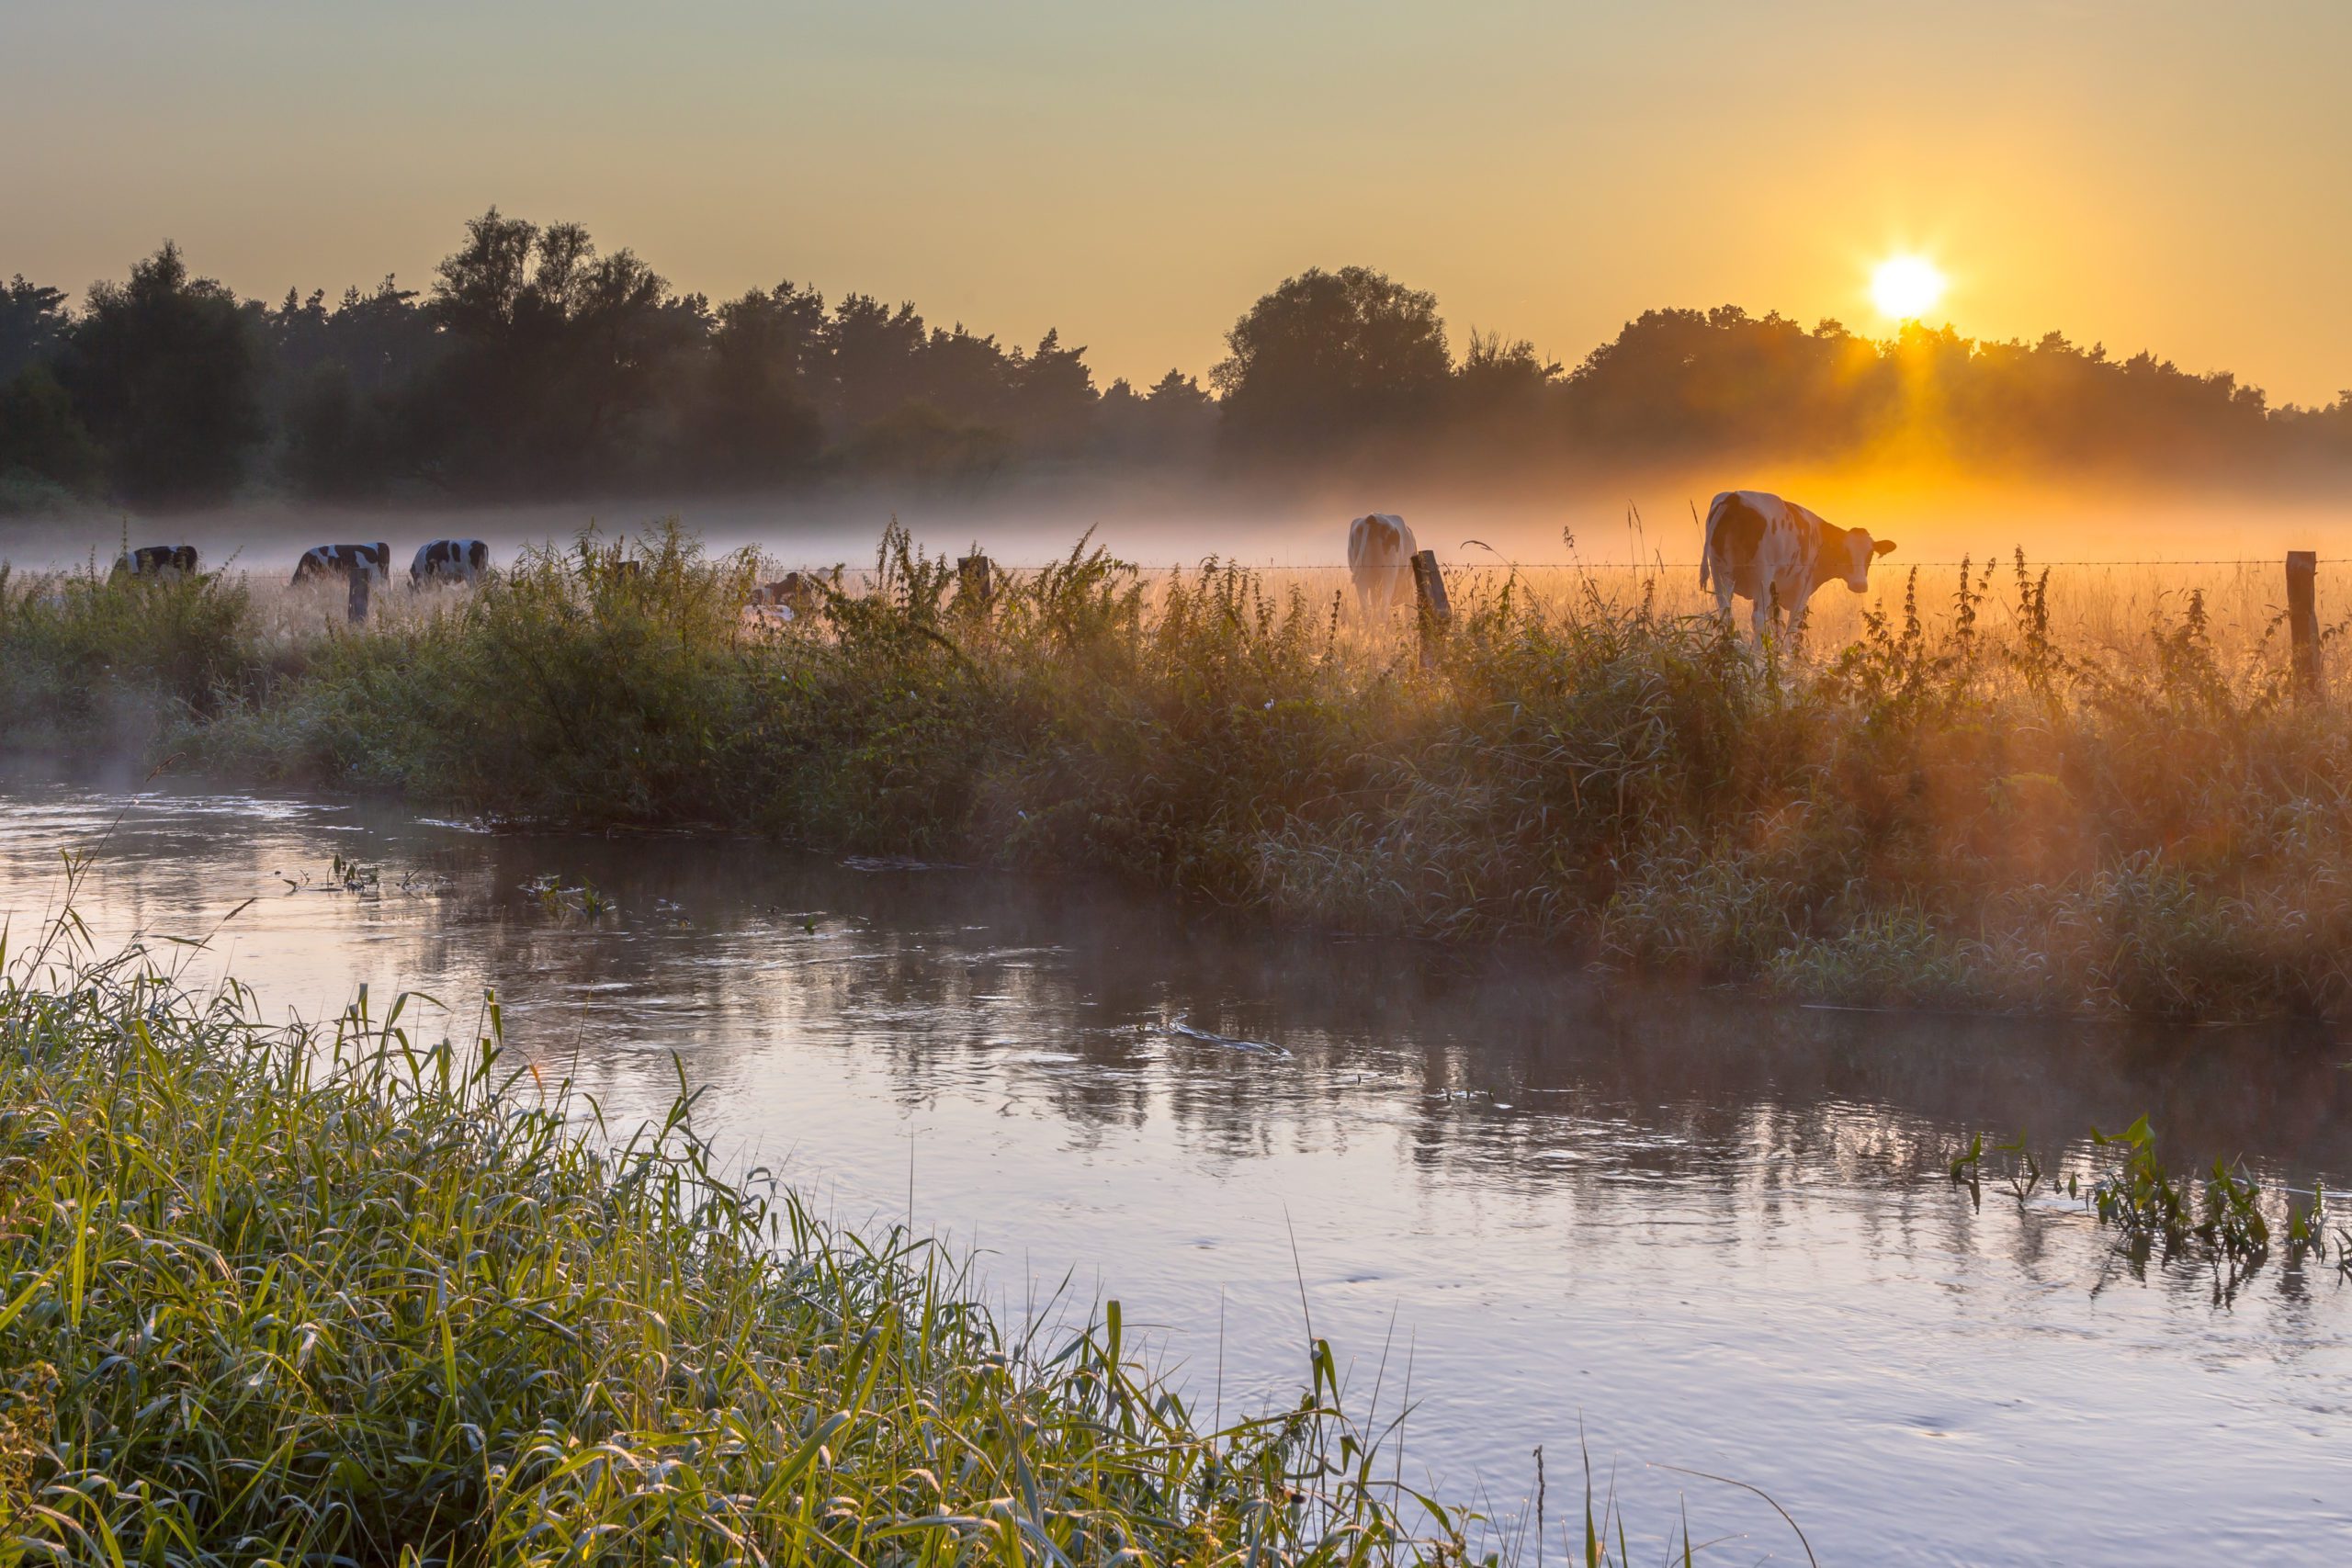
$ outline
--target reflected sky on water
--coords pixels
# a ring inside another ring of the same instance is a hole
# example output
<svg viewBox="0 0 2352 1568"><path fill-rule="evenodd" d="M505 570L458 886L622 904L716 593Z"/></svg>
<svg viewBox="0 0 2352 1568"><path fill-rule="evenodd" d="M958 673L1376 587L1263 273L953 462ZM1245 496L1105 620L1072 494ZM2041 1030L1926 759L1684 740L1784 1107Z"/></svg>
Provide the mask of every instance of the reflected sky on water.
<svg viewBox="0 0 2352 1568"><path fill-rule="evenodd" d="M61 850L96 850L78 908L101 938L218 935L182 961L199 982L231 971L276 1015L333 1016L366 984L376 1010L404 989L437 998L463 1038L495 986L513 1047L576 1081L625 1124L665 1107L679 1069L706 1092L697 1121L733 1160L775 1166L824 1213L856 1224L906 1219L974 1248L989 1293L1009 1314L1117 1297L1198 1403L1230 1415L1290 1397L1305 1378L1306 1313L1340 1354L1358 1405L1409 1401L1404 1474L1515 1516L1545 1445L1555 1524L1577 1506L1578 1432L1633 1513L1629 1534L1663 1537L1684 1494L1700 1535L1744 1531L1716 1561L1804 1560L1761 1501L1655 1465L1736 1475L1788 1506L1826 1562L2336 1562L2352 1526L2352 1285L2273 1259L2226 1304L2207 1269L2123 1267L2076 1202L1953 1188L1945 1162L1975 1132L2055 1150L2146 1113L2174 1166L2238 1156L2265 1181L2352 1179L2352 1050L2326 1029L2184 1031L1826 1011L1760 1004L1742 994L1595 987L1570 960L1289 934L1135 889L801 856L746 840L497 837L378 807L171 791L134 796L22 782L0 795L0 897L19 947L62 891ZM594 885L619 906L601 919L549 908L526 884ZM379 894L322 891L336 854L379 869Z"/></svg>

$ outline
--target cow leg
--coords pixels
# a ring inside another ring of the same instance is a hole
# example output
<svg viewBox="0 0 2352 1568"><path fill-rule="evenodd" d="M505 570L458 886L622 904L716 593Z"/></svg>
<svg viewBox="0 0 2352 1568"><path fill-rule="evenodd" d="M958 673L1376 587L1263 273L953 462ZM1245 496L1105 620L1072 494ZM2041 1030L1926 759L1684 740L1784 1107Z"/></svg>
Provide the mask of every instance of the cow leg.
<svg viewBox="0 0 2352 1568"><path fill-rule="evenodd" d="M1788 625L1792 635L1801 636L1811 595L1810 588L1799 587L1784 598L1788 610Z"/></svg>

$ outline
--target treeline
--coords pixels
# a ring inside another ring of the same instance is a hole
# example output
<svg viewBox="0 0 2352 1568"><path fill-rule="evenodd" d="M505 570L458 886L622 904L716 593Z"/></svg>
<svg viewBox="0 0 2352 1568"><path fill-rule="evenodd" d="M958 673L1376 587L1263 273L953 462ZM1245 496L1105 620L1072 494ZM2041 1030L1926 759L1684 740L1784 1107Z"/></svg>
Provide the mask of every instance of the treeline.
<svg viewBox="0 0 2352 1568"><path fill-rule="evenodd" d="M195 273L171 243L72 306L64 290L17 277L0 292L0 511L107 500L151 509L212 504L256 491L342 502L490 501L620 491L696 493L878 477L969 487L1026 465L1080 462L1221 471L1447 461L1494 474L1723 452L1793 461L1915 457L2028 468L2103 465L2247 473L2352 457L2352 394L2322 410L2278 409L2229 375L2194 376L2144 353L2123 360L2051 333L2038 342L1978 342L1914 323L1885 342L1732 308L1648 311L1571 369L1521 341L1475 331L1457 355L1434 298L1365 268L1310 269L1260 299L1238 318L1207 386L1174 368L1145 390L1120 379L1100 389L1084 353L1050 330L1033 347L928 321L914 307L854 292L835 301L789 281L718 303L674 288L628 248L604 254L578 224L538 225L492 211L475 219L422 292L397 283L259 302Z"/></svg>

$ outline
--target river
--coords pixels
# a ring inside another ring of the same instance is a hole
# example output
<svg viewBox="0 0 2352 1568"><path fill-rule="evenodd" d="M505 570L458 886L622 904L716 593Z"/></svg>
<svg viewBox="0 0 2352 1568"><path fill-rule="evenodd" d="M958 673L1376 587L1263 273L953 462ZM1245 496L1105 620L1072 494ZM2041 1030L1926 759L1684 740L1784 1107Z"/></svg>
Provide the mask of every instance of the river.
<svg viewBox="0 0 2352 1568"><path fill-rule="evenodd" d="M622 1123L661 1110L684 1075L706 1093L696 1121L732 1161L770 1166L844 1224L912 1223L967 1251L1000 1312L1067 1317L1113 1297L1200 1406L1227 1416L1293 1398L1306 1377L1306 1323L1334 1344L1358 1408L1408 1399L1404 1478L1516 1519L1544 1446L1554 1536L1580 1506L1582 1451L1625 1507L1637 1557L1659 1554L1684 1503L1713 1562L1804 1561L1794 1535L1760 1499L1671 1467L1751 1483L1792 1512L1824 1563L2337 1562L2352 1559L2352 1285L2275 1258L2226 1300L2202 1265L2127 1267L2077 1202L1953 1187L1945 1162L1974 1133L2060 1148L2146 1113L2173 1164L2237 1156L2266 1183L2352 1185L2352 1048L2317 1029L2177 1030L1807 1010L1731 992L1600 986L1558 954L1477 953L1302 935L1133 889L800 855L741 839L497 836L376 804L17 782L0 792L0 902L21 944L62 893L61 851L95 852L77 908L102 941L212 935L208 948L166 950L198 985L232 972L273 1015L333 1016L366 987L376 1012L404 989L436 998L461 1039L495 987L512 1047L577 1081ZM526 886L541 877L599 889L612 913L552 908ZM329 890L335 856L376 869L375 892Z"/></svg>

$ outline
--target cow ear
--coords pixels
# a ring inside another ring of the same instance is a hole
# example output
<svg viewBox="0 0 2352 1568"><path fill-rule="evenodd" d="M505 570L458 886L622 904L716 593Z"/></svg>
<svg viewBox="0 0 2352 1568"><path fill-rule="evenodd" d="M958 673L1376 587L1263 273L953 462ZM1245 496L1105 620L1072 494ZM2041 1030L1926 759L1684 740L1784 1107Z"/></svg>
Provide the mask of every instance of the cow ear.
<svg viewBox="0 0 2352 1568"><path fill-rule="evenodd" d="M1895 542L1891 540L1879 540L1874 542L1872 548L1873 555L1883 556L1892 553L1896 547Z"/></svg>

